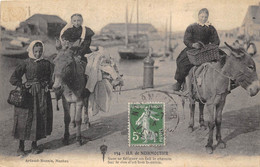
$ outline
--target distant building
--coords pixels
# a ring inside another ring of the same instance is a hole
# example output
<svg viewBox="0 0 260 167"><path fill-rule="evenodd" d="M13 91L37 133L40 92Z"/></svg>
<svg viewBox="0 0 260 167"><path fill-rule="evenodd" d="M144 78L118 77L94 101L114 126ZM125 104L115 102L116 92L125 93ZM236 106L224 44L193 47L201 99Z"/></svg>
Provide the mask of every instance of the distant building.
<svg viewBox="0 0 260 167"><path fill-rule="evenodd" d="M59 36L59 34L61 30L66 24L66 22L59 17L55 15L36 14L35 14L26 20L20 23L20 25L17 29L16 27L16 31L33 35L46 35L53 38Z"/></svg>
<svg viewBox="0 0 260 167"><path fill-rule="evenodd" d="M240 34L244 34L247 37L252 37L260 40L260 2L258 6L249 6L248 10L247 11L246 15L243 21L242 25L240 29Z"/></svg>
<svg viewBox="0 0 260 167"><path fill-rule="evenodd" d="M124 37L125 35L125 23L110 23L101 29L101 35L107 35L111 36L115 39L116 38ZM138 25L138 34L142 35L146 35L150 37L151 36L158 35L158 31L157 30L152 24L141 23L139 24ZM128 26L128 35L131 36L135 36L137 33L137 24L133 24L129 23Z"/></svg>

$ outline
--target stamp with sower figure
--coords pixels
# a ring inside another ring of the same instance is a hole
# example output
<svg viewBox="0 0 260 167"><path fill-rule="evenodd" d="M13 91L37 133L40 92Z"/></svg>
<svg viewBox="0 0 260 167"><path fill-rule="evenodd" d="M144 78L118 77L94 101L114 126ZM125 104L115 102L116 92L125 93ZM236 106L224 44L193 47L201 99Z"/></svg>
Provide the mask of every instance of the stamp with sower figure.
<svg viewBox="0 0 260 167"><path fill-rule="evenodd" d="M129 142L129 146L164 146L165 144L165 104L161 102L150 102L148 103L128 103L128 120L129 136L128 134Z"/></svg>

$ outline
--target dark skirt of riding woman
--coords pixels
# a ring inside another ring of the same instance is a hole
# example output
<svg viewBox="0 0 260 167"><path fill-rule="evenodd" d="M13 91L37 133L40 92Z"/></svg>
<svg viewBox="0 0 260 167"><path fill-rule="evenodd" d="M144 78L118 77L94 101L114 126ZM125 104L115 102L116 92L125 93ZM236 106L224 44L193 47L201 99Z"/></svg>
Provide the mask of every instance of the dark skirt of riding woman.
<svg viewBox="0 0 260 167"><path fill-rule="evenodd" d="M200 47L199 41L205 44L205 45L210 43L212 44L219 45L220 41L216 30L211 24L207 22L208 14L208 10L204 8L200 10L199 15L199 19L198 23L195 23L188 26L185 32L184 37L184 43L186 47L179 55L176 61L177 67L175 75L175 78L177 81L173 88L175 91L179 91L181 88L182 83L185 81L185 78L188 74L190 69L194 66L189 60L186 52L189 50Z"/></svg>
<svg viewBox="0 0 260 167"><path fill-rule="evenodd" d="M14 107L14 119L13 134L14 138L19 139L20 141L18 152L17 151L18 155L24 155L24 141L28 140L32 141L32 153L39 153L40 151L37 146L37 140L44 138L52 133L53 113L52 107L51 96L49 90L52 84L51 78L52 74L52 67L50 62L41 58L43 47L43 44L41 41L33 41L28 48L29 58L27 59L18 66L13 73L10 79L10 83L15 86L21 87L23 75L25 75L26 81L24 85L28 92L27 98L28 104L25 108Z"/></svg>

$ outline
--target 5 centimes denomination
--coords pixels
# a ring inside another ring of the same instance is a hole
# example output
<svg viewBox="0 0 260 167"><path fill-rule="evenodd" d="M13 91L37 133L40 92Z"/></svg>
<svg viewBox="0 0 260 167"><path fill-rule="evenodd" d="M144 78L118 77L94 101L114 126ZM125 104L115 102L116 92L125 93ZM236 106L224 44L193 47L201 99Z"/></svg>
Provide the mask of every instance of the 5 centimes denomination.
<svg viewBox="0 0 260 167"><path fill-rule="evenodd" d="M165 144L165 103L161 102L148 102L146 103L128 103L128 113L129 133L128 137L129 139L129 146L164 146Z"/></svg>

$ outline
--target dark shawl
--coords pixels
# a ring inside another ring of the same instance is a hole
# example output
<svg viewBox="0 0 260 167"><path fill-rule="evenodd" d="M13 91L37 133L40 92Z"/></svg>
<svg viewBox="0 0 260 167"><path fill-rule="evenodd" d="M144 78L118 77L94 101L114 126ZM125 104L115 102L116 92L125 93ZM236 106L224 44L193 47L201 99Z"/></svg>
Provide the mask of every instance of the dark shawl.
<svg viewBox="0 0 260 167"><path fill-rule="evenodd" d="M77 53L82 57L86 54L91 53L90 47L89 49L91 43L91 39L94 34L94 33L90 28L86 27L83 28L86 28L86 33L84 41L79 48ZM69 41L70 42L75 42L79 39L80 39L82 32L82 26L81 26L77 28L73 26L72 28L69 28L66 30L64 32L61 36L61 38Z"/></svg>

